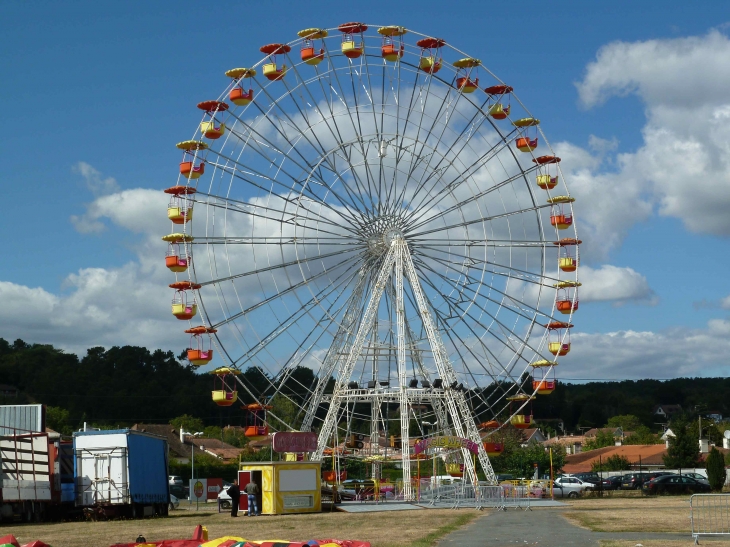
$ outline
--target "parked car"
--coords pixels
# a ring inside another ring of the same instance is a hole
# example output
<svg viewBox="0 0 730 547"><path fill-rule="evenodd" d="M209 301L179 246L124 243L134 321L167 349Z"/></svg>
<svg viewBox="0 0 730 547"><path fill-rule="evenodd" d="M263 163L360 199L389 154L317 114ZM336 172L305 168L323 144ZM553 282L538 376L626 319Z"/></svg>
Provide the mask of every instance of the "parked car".
<svg viewBox="0 0 730 547"><path fill-rule="evenodd" d="M644 483L660 476L670 475L666 472L641 472L637 473L633 473L624 475L621 487L623 489L640 489Z"/></svg>
<svg viewBox="0 0 730 547"><path fill-rule="evenodd" d="M690 477L671 474L672 475L663 475L645 482L642 487L643 491L648 494L689 494L711 492L711 488L709 484Z"/></svg>
<svg viewBox="0 0 730 547"><path fill-rule="evenodd" d="M168 477L168 481L169 485L178 485L183 486L184 482L181 476L177 476L173 475Z"/></svg>
<svg viewBox="0 0 730 547"><path fill-rule="evenodd" d="M173 510L178 508L179 506L179 499L175 496L171 494L170 497L169 510Z"/></svg>
<svg viewBox="0 0 730 547"><path fill-rule="evenodd" d="M612 476L601 480L601 482L596 485L595 489L612 490L620 489L623 480L623 476Z"/></svg>
<svg viewBox="0 0 730 547"><path fill-rule="evenodd" d="M565 497L576 498L583 494L583 492L593 490L595 485L591 483L585 482L574 476L562 476L554 480L553 491L555 497Z"/></svg>
<svg viewBox="0 0 730 547"><path fill-rule="evenodd" d="M583 481L583 482L587 482L593 484L597 484L601 481L601 477L597 473L593 472L585 472L583 473L579 473L573 474L573 476Z"/></svg>
<svg viewBox="0 0 730 547"><path fill-rule="evenodd" d="M679 473L683 476L686 476L692 478L693 478L702 482L704 481L709 483L707 477L699 473L689 472L691 473Z"/></svg>
<svg viewBox="0 0 730 547"><path fill-rule="evenodd" d="M218 493L217 499L219 504L222 509L230 509L232 504L232 500L230 496L227 492L227 487L223 487Z"/></svg>
<svg viewBox="0 0 730 547"><path fill-rule="evenodd" d="M189 486L185 485L176 484L174 485L170 485L169 488L170 494L175 496L180 499L187 499L189 496Z"/></svg>

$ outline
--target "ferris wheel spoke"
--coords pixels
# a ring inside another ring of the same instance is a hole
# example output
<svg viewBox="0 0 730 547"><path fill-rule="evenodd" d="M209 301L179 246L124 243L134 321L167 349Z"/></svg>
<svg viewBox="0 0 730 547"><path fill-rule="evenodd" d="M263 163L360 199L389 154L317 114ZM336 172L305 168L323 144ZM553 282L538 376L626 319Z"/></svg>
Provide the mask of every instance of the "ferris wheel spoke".
<svg viewBox="0 0 730 547"><path fill-rule="evenodd" d="M507 248L539 248L546 247L553 242L542 240L511 240L485 239L471 238L471 239L457 238L450 239L412 238L408 237L409 241L421 247L427 246L430 247L448 247L457 248L462 247L475 248L484 247Z"/></svg>
<svg viewBox="0 0 730 547"><path fill-rule="evenodd" d="M232 212L242 213L246 215L275 223L304 229L314 233L320 233L334 236L338 239L353 239L358 237L349 227L340 225L322 217L297 216L295 211L285 211L261 205L244 202L223 198L207 194L199 193L208 197L213 198L217 201L193 199L188 201ZM320 223L337 228L345 228L351 234L345 234L320 227ZM276 213L281 216L270 216L259 211Z"/></svg>
<svg viewBox="0 0 730 547"><path fill-rule="evenodd" d="M504 373L505 377L514 380L511 373L502 363L494 353L483 341L481 336L475 331L471 325L466 324L466 327L485 352L485 355L490 363L496 363L501 368ZM432 305L431 306L439 322L443 327L442 331L446 333L453 345L453 340L448 333L452 332L454 329L448 325L448 317L446 317ZM513 351L513 349L497 336L487 327L478 320L475 322L500 343L506 346L509 350ZM419 272L419 276L425 283L433 288L434 284ZM446 302L450 309L449 313L459 312L452 303ZM486 373L493 377L487 368L482 366ZM460 336L461 344L465 344Z"/></svg>
<svg viewBox="0 0 730 547"><path fill-rule="evenodd" d="M337 256L349 252L354 252L354 249L349 249L326 253L310 257L306 257L264 267L225 277L218 278L208 281L200 281L199 285L204 286L245 277L259 274L298 265L304 262L309 262Z"/></svg>
<svg viewBox="0 0 730 547"><path fill-rule="evenodd" d="M320 278L327 276L334 270L352 261L360 259L357 255L339 263L334 267L329 270L324 270L310 277L290 286L280 290L273 295L259 301L255 304L212 325L214 329L245 316L250 313L256 310L288 295ZM206 284L212 284L219 283L221 280L214 280Z"/></svg>
<svg viewBox="0 0 730 547"><path fill-rule="evenodd" d="M344 287L358 274L357 269L353 273L354 265L339 276L339 283L329 285L321 290L282 321L280 321L279 325L262 338L260 338L258 343L233 362L234 365L241 366L247 362L280 336L287 331L287 329L308 313L313 308L320 306L321 302ZM352 272L350 276L343 279L342 278L347 272ZM330 315L325 311L322 317L327 317ZM330 317L330 322L335 320ZM339 298L341 293L337 293Z"/></svg>
<svg viewBox="0 0 730 547"><path fill-rule="evenodd" d="M514 348L493 332L489 326L483 324L481 320L468 312L462 312L452 300L444 295L441 295L449 308L450 315L455 313L467 315L473 322L482 328L493 338L514 354L515 358L524 359L520 353L516 352ZM474 336L476 340L479 340L482 347L491 357L494 363L498 364L508 378L514 380L509 370L503 365L499 359L485 343L481 340L481 336L477 333L469 323L461 321ZM434 290L439 291L427 276L423 275L423 272L419 271L419 277ZM507 329L514 336L520 340L522 346L530 349L539 355L539 353L511 330ZM440 314L442 322L446 330L454 330L448 324L448 318ZM497 324L502 324L492 314L482 309L486 315Z"/></svg>
<svg viewBox="0 0 730 547"><path fill-rule="evenodd" d="M449 225L419 232L409 234L410 238L417 238L421 236L441 232L445 230L456 229L460 229L467 226L499 219L547 208L553 207L550 203L544 204L499 214L497 215L486 216L476 219L466 221L456 224Z"/></svg>
<svg viewBox="0 0 730 547"><path fill-rule="evenodd" d="M306 135L288 115L286 111L280 107L279 102L275 101L274 103L288 120L291 128L298 132L301 137L305 139L312 148L321 152L325 164L327 164L331 173L342 182L343 187L353 204L357 201L366 208L365 204L359 197L356 201L356 196L352 194L330 159L330 156L324 148L312 127L308 125L311 134L316 141L318 146L314 146L311 141ZM285 139L295 151L296 149L288 138L271 120L266 111L259 107L259 109L270 122L272 126L276 128L281 137ZM295 99L288 85L284 83L289 93L289 97L302 116L305 121L308 118ZM299 155L307 164L310 168L310 172L314 172L314 166L300 153ZM358 176L352 164L348 161L354 179ZM331 184L328 187L341 202L341 198L335 194ZM326 184L323 177L320 176L319 182ZM359 188L359 176L356 180L356 184ZM264 92L271 98L267 91Z"/></svg>
<svg viewBox="0 0 730 547"><path fill-rule="evenodd" d="M464 206L500 189L505 186L525 177L531 172L539 168L537 165L529 167L480 192L460 201L445 209L438 212L430 217L423 219L418 219L417 216L427 206L431 209L436 209L441 202L459 186L462 182L466 180L475 164L474 164L450 182L445 184L441 190L426 204L422 200L418 207L414 207L404 218L405 221L410 229L414 229L433 221L459 209Z"/></svg>
<svg viewBox="0 0 730 547"><path fill-rule="evenodd" d="M459 151L452 153L453 149L463 136L463 132L452 144L450 148L440 155L440 160L432 169L426 178L425 174L428 170L424 170L424 174L415 189L412 200L413 204L407 218L415 215L426 205L433 207L437 206L445 197L451 194L470 178L475 171L488 163L508 146L508 138L514 131L505 136L498 132L502 138L494 145L487 149L485 153L465 169L455 169L459 174L449 182L442 185L441 190L432 197L431 192L441 183L439 174L445 169L454 168L453 164L456 159L461 157L461 153L468 144L468 139ZM415 198L426 186L433 179L433 183L427 191L423 192L423 197L416 203ZM451 155L450 161L445 159Z"/></svg>
<svg viewBox="0 0 730 547"><path fill-rule="evenodd" d="M419 245L415 254L421 254L426 257L436 258L424 251L429 250L457 258L463 259L462 265L466 267L479 264L483 266L479 270L486 273L508 277L519 278L519 280L538 285L546 286L543 280L559 282L560 278L556 278L546 275L537 275L532 272L518 268L514 266L502 264L492 261L458 253L451 250L447 251L427 245ZM484 268L490 266L502 268L517 273L513 276L503 271Z"/></svg>
<svg viewBox="0 0 730 547"><path fill-rule="evenodd" d="M284 151L280 149L266 137L251 126L239 118L234 116L239 123L278 154L303 171L309 173L309 177L322 186L327 188L329 193L331 193L344 208L354 217L363 215L356 208L352 208L332 187L332 185L328 185L323 176L316 177L312 175L317 172L317 168L313 165L300 153L298 154L304 164L297 161ZM268 114L264 109L257 105L257 107L269 123L289 145L290 149L298 151L296 147L271 119ZM302 181L285 170L281 164L277 167L295 183L300 185L304 189L305 187ZM256 147L250 147L272 164L277 163L268 157ZM247 141L246 136L235 130L230 131L242 141ZM336 178L340 178L336 170L331 171ZM300 132L300 135L305 139L304 134ZM231 161L235 161L230 158L225 158ZM319 198L314 194L315 199ZM347 186L343 182L343 187ZM311 187L308 191L312 192Z"/></svg>
<svg viewBox="0 0 730 547"><path fill-rule="evenodd" d="M345 205L341 205L349 214L347 215L342 211L332 205L315 194L309 185L305 186L304 181L302 181L282 168L279 170L291 180L292 186L286 184L276 178L272 178L264 174L244 165L214 149L210 149L209 152L223 159L232 166L237 166L242 169L235 169L239 173L247 173L271 182L290 193L295 193L294 184L300 187L299 192L309 198L328 209L349 222L356 225L360 223L356 218L356 216L352 216L352 210ZM240 179L259 188L264 188L245 177L239 176ZM234 167L227 166L225 170L230 171ZM324 186L326 183L319 183ZM223 168L218 164L218 168Z"/></svg>
<svg viewBox="0 0 730 547"><path fill-rule="evenodd" d="M459 274L469 281L469 283L454 285L454 281L433 269L428 266L424 261L419 259L419 263L428 268L437 275L457 288L461 287L465 291L469 291L474 293L474 297L479 296L495 304L502 306L503 309L510 310L528 320L533 322L533 318L523 313L531 312L551 320L556 319L551 316L543 312L538 309L523 302L493 286L488 290L496 292L513 303L511 306L505 306L500 302L482 294L477 290L472 289L469 285L476 285L480 287L482 284L480 280L464 272L462 267L458 267L451 262L433 257L428 257L431 259ZM520 312L515 311L519 308ZM525 310L520 307L524 306Z"/></svg>
<svg viewBox="0 0 730 547"><path fill-rule="evenodd" d="M198 236L194 241L190 242L191 245L238 244L263 245L276 244L318 244L318 246L346 246L355 249L364 248L365 244L354 238L345 238L353 241L343 241L343 237L319 237L315 235L307 236L292 235L290 236L238 236L230 235L228 236ZM346 249L340 252L347 252Z"/></svg>

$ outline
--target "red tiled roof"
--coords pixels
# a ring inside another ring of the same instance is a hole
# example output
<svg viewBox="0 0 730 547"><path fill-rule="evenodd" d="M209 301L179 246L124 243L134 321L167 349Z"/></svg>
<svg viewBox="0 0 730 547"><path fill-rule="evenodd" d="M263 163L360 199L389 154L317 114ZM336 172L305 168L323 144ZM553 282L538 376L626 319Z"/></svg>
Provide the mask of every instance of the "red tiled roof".
<svg viewBox="0 0 730 547"><path fill-rule="evenodd" d="M655 445L627 445L607 447L599 449L582 452L578 454L566 456L566 463L562 470L566 473L574 473L591 471L591 465L599 460L599 456L604 460L612 456L617 455L625 457L633 464L638 464L640 460L643 465L648 465L652 466L663 465L663 457L666 453L666 448L664 444L659 444Z"/></svg>

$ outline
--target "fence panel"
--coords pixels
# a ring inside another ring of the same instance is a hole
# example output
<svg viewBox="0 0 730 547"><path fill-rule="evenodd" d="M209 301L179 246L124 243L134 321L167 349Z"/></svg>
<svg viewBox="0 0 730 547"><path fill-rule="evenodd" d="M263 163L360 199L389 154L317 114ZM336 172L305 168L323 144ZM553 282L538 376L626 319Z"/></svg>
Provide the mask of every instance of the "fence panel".
<svg viewBox="0 0 730 547"><path fill-rule="evenodd" d="M730 536L730 494L695 494L690 497L690 516L692 532L692 536L695 540L695 544L699 544L699 538L702 536Z"/></svg>

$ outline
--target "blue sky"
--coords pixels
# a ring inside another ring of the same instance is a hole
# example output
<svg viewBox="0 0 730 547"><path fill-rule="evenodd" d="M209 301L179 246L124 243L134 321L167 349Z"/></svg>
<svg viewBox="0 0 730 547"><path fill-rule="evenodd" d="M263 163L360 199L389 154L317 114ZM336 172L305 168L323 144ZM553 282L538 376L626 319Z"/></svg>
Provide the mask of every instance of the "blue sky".
<svg viewBox="0 0 730 547"><path fill-rule="evenodd" d="M396 24L441 37L474 56L518 91L521 100L541 119L545 133L562 155L579 221L590 225L585 265L597 271L609 264L626 291L615 291L608 282L604 295L580 307L580 332L584 337L583 366L571 368L570 375L593 378L728 374L726 359L730 339L728 269L730 219L730 169L719 151L730 150L730 133L720 122L730 110L730 99L720 96L730 80L730 47L726 32L730 21L730 5L725 2L532 2L489 4L481 2L389 2L387 10L336 2L270 3L220 2L204 5L194 2L156 3L133 2L8 2L0 3L2 67L2 187L6 205L1 224L6 257L0 270L0 291L10 304L0 314L3 338L52 343L75 352L92 345L140 344L175 348L176 324L158 321L151 306L139 305L127 293L149 282L155 249L148 237L150 225L123 211L114 217L101 213L92 220L105 224L105 230L85 230L79 223L101 197L138 189L160 189L172 184L179 155L173 144L192 135L199 117L196 102L217 96L226 82L221 72L258 61L261 44L294 39L299 28L330 27L354 19L376 24ZM132 309L106 316L99 330L82 326L95 314L89 307L105 308L126 300ZM689 166L686 177L672 178L680 170L669 166L678 159ZM615 334L627 331L647 333L636 346L636 337ZM129 322L147 322L150 328L130 329ZM152 286L142 288L138 296L147 302Z"/></svg>

